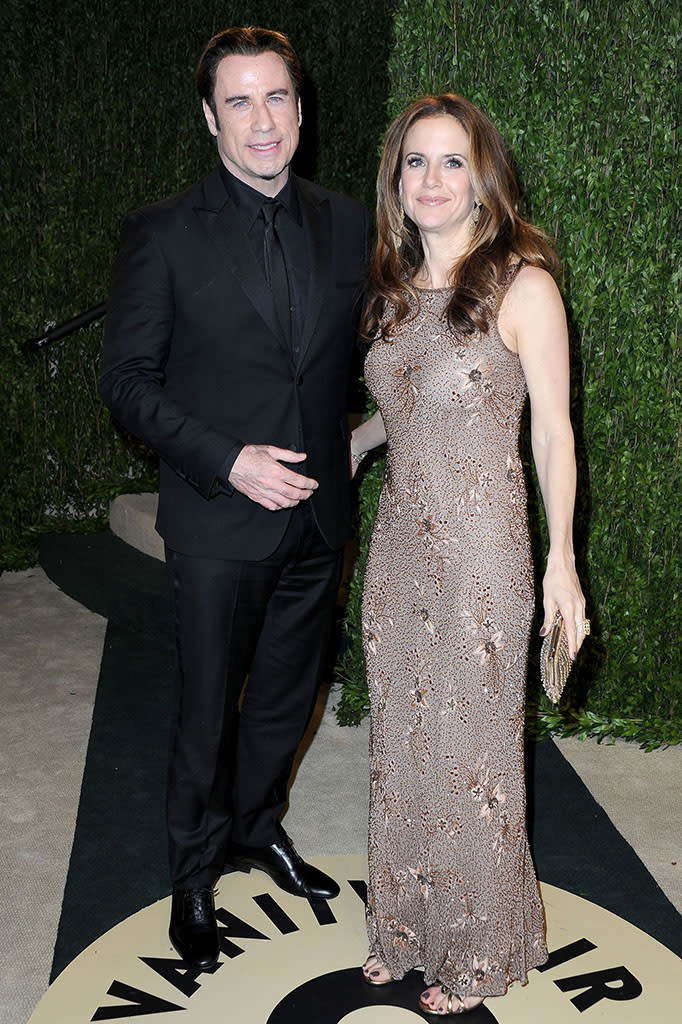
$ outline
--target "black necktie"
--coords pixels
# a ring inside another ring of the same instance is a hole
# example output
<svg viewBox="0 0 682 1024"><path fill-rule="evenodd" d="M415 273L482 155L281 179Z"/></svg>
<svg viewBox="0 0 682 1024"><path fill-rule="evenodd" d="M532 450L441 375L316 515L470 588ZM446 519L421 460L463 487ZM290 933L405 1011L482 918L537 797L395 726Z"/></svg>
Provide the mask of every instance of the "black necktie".
<svg viewBox="0 0 682 1024"><path fill-rule="evenodd" d="M267 200L262 207L262 211L265 223L264 240L264 265L266 278L272 292L276 311L286 339L289 343L291 336L290 313L290 299L288 279L284 254L275 224L275 219L283 204L275 200Z"/></svg>

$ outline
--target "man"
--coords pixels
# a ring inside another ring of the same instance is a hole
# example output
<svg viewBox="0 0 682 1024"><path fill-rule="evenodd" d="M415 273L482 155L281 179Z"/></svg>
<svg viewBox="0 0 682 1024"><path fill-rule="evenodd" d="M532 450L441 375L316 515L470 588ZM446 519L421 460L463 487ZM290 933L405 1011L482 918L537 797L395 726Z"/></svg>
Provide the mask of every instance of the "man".
<svg viewBox="0 0 682 1024"><path fill-rule="evenodd" d="M363 205L295 177L288 169L299 140L301 69L287 38L260 28L231 28L211 39L199 63L197 84L208 129L215 138L221 163L209 176L180 195L130 215L125 221L108 309L100 392L118 421L157 452L161 460L157 528L164 539L175 614L177 666L168 781L169 856L173 888L170 939L186 964L206 969L216 962L219 951L213 888L226 862L242 870L265 869L284 890L304 897L326 899L339 894L335 881L301 859L279 822L294 754L309 718L327 643L349 521L346 386L368 240L368 215ZM237 702L248 674L240 712Z"/></svg>

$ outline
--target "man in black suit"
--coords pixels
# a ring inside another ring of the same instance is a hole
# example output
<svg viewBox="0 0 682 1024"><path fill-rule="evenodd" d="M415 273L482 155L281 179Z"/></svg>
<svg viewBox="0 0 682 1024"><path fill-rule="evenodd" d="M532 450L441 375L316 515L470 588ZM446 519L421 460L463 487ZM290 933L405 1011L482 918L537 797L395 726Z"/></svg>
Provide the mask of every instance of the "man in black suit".
<svg viewBox="0 0 682 1024"><path fill-rule="evenodd" d="M170 938L185 963L206 969L216 962L219 951L213 888L226 863L243 870L265 869L285 891L309 898L332 898L340 891L333 880L301 859L279 822L294 755L308 721L327 645L349 519L346 389L368 242L368 216L363 204L317 187L289 173L301 125L300 67L287 37L262 28L231 28L210 40L196 72L207 127L216 140L221 163L209 176L180 195L127 216L108 309L100 392L117 420L160 455L158 529L164 539L175 612L177 667L168 782L168 833L173 890ZM237 702L248 674L240 711Z"/></svg>

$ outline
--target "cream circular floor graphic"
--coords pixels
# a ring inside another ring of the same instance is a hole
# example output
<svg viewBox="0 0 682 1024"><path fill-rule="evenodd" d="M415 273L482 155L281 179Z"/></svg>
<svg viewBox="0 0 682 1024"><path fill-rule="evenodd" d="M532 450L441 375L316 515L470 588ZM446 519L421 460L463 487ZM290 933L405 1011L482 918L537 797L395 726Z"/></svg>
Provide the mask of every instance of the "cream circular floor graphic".
<svg viewBox="0 0 682 1024"><path fill-rule="evenodd" d="M375 989L364 982L357 965L366 957L363 898L367 872L365 857L316 858L313 862L337 879L342 894L332 901L315 905L282 892L261 871L223 875L217 902L223 950L219 964L210 974L185 970L166 938L170 899L161 900L120 923L78 956L52 984L28 1024L85 1024L92 1021L138 1021L151 1024L229 1024L407 1024L428 1018L415 1008L422 986L420 973L414 971L403 982ZM479 1011L465 1015L470 1024L550 1024L566 1024L577 1021L627 1024L645 1019L660 1024L678 1020L682 983L682 960L651 937L607 911L554 886L542 885L551 955L550 967L531 972L528 986L514 986L505 998L489 999Z"/></svg>

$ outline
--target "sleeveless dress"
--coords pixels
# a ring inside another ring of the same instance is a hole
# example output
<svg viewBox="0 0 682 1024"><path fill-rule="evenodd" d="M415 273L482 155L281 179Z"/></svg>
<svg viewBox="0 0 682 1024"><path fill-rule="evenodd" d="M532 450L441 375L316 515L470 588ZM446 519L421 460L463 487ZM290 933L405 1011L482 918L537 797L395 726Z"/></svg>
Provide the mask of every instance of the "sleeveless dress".
<svg viewBox="0 0 682 1024"><path fill-rule="evenodd" d="M497 310L520 265L510 265L496 294L489 299L489 331L456 336L443 316L451 289L421 290L390 343L375 340L367 356L364 374L384 420L387 436L386 471L366 566L363 601L363 639L371 706L368 931L370 947L396 980L415 966L423 966L425 984L443 983L462 997L500 995L547 959L543 910L526 834L523 741L527 650L534 599L523 472L518 453L519 422L528 389L518 357L503 344L497 325Z"/></svg>

